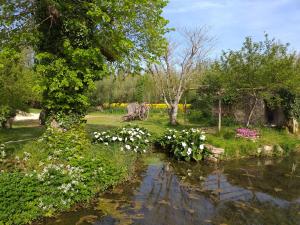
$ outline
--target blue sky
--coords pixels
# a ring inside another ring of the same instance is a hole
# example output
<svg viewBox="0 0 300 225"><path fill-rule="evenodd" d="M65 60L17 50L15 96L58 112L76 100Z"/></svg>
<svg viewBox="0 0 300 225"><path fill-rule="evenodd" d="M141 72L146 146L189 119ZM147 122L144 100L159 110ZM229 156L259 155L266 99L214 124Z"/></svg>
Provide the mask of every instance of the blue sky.
<svg viewBox="0 0 300 225"><path fill-rule="evenodd" d="M284 43L290 42L292 50L300 51L300 0L170 0L169 4L164 10L164 17L170 21L169 27L177 28L184 27L207 26L210 30L210 34L216 38L214 50L211 55L213 58L219 56L222 49L238 49L242 46L243 41L246 36L252 36L257 41L262 40L265 32ZM173 39L176 39L175 34Z"/></svg>

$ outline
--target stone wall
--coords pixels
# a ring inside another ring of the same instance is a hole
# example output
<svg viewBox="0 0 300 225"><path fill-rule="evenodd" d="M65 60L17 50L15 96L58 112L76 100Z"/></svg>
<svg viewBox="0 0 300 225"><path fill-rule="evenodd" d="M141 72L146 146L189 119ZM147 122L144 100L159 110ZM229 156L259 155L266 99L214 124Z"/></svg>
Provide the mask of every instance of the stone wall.
<svg viewBox="0 0 300 225"><path fill-rule="evenodd" d="M286 123L286 118L282 109L280 108L274 109L272 110L267 107L263 99L259 99L256 104L250 123L251 124L259 125L270 124L278 126L284 126ZM246 124L249 115L251 110L251 108L254 102L254 98L245 97L245 98L236 103L229 105L222 105L222 116L228 116L234 118L236 122L242 124ZM218 116L218 106L216 103L213 108L212 112L214 116Z"/></svg>

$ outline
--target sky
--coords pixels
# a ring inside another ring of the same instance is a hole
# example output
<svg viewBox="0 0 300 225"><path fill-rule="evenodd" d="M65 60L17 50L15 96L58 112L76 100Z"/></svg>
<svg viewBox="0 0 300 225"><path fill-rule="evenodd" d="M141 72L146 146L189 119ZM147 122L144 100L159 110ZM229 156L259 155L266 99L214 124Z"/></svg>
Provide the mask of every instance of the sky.
<svg viewBox="0 0 300 225"><path fill-rule="evenodd" d="M270 37L278 39L283 43L290 43L290 49L300 52L300 0L170 0L169 4L164 10L163 16L170 21L169 26L178 30L183 27L193 28L205 26L209 28L209 34L215 38L214 47L210 57L216 58L221 55L222 50L235 49L240 49L246 36L250 36L256 41L263 40L264 34L268 33ZM172 39L179 40L177 35L171 33Z"/></svg>

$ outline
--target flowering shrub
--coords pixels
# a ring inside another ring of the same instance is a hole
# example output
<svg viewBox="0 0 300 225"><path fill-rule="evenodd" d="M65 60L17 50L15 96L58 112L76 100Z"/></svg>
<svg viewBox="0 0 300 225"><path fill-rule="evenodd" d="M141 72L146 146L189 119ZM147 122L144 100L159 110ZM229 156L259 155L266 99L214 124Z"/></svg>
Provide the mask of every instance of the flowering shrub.
<svg viewBox="0 0 300 225"><path fill-rule="evenodd" d="M188 161L193 160L197 161L202 160L205 156L209 154L209 152L204 143L205 143L206 137L204 132L198 129L192 129L179 131L172 129L168 129L166 133L158 140L158 144L162 147L168 151L178 159Z"/></svg>
<svg viewBox="0 0 300 225"><path fill-rule="evenodd" d="M258 138L259 136L257 131L246 128L238 128L236 131L236 136L239 137L245 138L254 139Z"/></svg>
<svg viewBox="0 0 300 225"><path fill-rule="evenodd" d="M119 143L123 146L121 146L121 150L123 151L146 152L149 146L150 142L149 137L150 139L151 135L145 128L133 127L127 127L129 126L115 130L105 132L94 132L93 137L94 142L97 143L102 143L106 145L111 144Z"/></svg>
<svg viewBox="0 0 300 225"><path fill-rule="evenodd" d="M13 160L19 167L15 170L0 170L0 224L27 224L41 216L51 216L56 212L67 209L76 203L88 200L97 193L115 184L126 177L132 165L130 156L120 152L113 154L100 146L95 146L91 145L83 126L78 126L65 131L61 131L49 128L38 141L26 144L23 149ZM2 151L3 145L0 145L0 164L5 155Z"/></svg>

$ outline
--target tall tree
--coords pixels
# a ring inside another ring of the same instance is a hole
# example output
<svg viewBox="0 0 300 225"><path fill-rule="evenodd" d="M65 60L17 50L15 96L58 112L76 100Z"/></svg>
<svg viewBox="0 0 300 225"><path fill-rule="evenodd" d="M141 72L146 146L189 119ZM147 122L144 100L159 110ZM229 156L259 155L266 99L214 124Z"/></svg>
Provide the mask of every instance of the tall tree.
<svg viewBox="0 0 300 225"><path fill-rule="evenodd" d="M177 43L170 43L164 55L160 58L158 63L153 64L148 67L156 82L157 86L161 92L163 98L168 107L169 118L172 125L178 124L177 123L178 105L184 92L188 89L195 78L201 74L202 64L205 60L211 47L212 39L208 36L206 28L198 28L190 30L186 28L180 33L182 37L183 41L182 40L183 45L181 46Z"/></svg>
<svg viewBox="0 0 300 225"><path fill-rule="evenodd" d="M167 21L161 16L163 7L167 4L167 0L133 0L90 0L86 1L78 0L5 0L1 7L0 14L0 28L1 46L8 45L12 46L13 41L15 46L24 45L32 45L36 53L37 70L41 76L41 87L44 99L44 106L50 115L56 119L70 115L77 117L79 122L86 112L88 104L87 92L94 87L94 82L109 73L111 69L123 67L132 70L139 69L141 61L152 61L162 52L165 46L164 34L169 30L165 28Z"/></svg>

